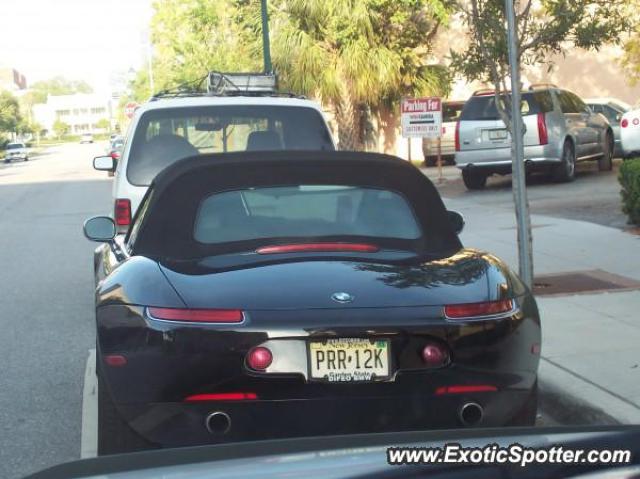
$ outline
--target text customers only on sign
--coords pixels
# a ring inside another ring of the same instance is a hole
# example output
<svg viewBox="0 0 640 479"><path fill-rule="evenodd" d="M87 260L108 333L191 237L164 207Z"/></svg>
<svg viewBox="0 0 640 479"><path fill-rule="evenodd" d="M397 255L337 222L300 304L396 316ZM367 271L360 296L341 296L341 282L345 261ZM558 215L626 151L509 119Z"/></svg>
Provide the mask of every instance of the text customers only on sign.
<svg viewBox="0 0 640 479"><path fill-rule="evenodd" d="M440 98L434 97L428 98L404 99L401 105L401 114L402 136L408 138L414 137L431 138L437 138L441 136L442 122L442 103Z"/></svg>

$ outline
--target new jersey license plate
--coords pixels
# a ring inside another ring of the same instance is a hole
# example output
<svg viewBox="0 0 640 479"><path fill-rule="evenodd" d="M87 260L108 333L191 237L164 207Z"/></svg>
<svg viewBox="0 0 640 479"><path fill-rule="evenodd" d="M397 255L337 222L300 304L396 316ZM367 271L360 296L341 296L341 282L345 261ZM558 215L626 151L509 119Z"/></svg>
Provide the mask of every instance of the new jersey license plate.
<svg viewBox="0 0 640 479"><path fill-rule="evenodd" d="M312 341L308 343L309 359L309 371L311 380L322 380L330 382L357 382L388 378L390 374L389 355L389 341L385 339L379 339L373 340L357 338L334 338L323 341Z"/></svg>

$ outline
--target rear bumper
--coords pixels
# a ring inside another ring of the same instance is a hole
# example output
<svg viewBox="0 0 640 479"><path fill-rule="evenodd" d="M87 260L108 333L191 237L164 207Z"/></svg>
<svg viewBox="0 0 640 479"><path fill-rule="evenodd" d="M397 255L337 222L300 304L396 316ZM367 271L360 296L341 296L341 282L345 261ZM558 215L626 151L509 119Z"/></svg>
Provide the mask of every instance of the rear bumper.
<svg viewBox="0 0 640 479"><path fill-rule="evenodd" d="M475 426L482 427L499 427L507 425L509 421L524 405L531 391L525 389L495 392L441 396L415 394L402 396L265 401L242 401L183 403L164 403L140 405L123 405L118 408L123 417L137 433L154 445L164 447L176 447L251 440L327 435L456 428L464 427L458 415L462 405L472 402L479 404L483 410L483 417ZM211 432L206 425L207 417L216 412L226 413L230 421L227 433L220 430Z"/></svg>
<svg viewBox="0 0 640 479"><path fill-rule="evenodd" d="M497 148L493 149L469 150L456 152L455 158L456 164L460 169L471 168L486 169L492 172L510 172L512 164L511 148ZM526 163L530 166L539 166L557 164L561 162L561 157L558 151L551 145L524 146L524 158Z"/></svg>

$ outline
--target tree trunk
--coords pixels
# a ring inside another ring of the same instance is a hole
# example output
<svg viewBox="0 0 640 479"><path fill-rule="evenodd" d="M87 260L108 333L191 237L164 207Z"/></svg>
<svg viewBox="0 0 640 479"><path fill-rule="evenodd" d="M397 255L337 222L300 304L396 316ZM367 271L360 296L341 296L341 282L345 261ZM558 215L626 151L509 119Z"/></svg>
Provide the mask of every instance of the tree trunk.
<svg viewBox="0 0 640 479"><path fill-rule="evenodd" d="M348 85L342 88L342 97L336 106L336 114L335 116L338 129L339 140L338 149L342 150L359 151L364 150L363 135L363 125L360 105L352 98Z"/></svg>
<svg viewBox="0 0 640 479"><path fill-rule="evenodd" d="M383 138L382 151L385 153L395 155L397 152L397 134L399 121L397 113L392 110L385 105L380 107L378 111L379 125Z"/></svg>

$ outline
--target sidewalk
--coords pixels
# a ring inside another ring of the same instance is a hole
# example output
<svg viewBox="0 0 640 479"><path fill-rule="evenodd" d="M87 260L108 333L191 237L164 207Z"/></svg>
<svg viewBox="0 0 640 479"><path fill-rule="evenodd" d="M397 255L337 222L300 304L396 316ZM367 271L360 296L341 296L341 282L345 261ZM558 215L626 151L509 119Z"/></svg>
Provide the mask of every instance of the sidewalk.
<svg viewBox="0 0 640 479"><path fill-rule="evenodd" d="M542 355L539 378L544 409L545 402L563 408L570 415L582 406L588 410L589 422L594 423L614 422L640 424L640 290L557 296L537 296L542 322ZM600 270L640 281L640 237L614 229L590 223L532 214L534 261L535 275L592 270ZM452 199L444 198L446 208L460 211L465 217L466 225L461 237L464 246L486 250L499 256L517 271L517 255L515 217L512 204L488 210L461 198Z"/></svg>

